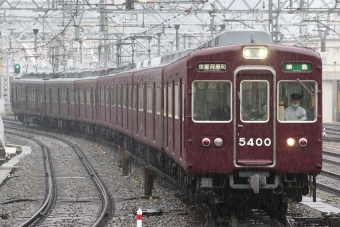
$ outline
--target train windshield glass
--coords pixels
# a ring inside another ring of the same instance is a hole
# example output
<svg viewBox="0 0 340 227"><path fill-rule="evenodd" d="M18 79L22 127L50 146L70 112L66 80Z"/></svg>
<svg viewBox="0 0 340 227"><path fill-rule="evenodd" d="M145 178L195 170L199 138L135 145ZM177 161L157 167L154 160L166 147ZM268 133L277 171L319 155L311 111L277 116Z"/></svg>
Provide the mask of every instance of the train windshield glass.
<svg viewBox="0 0 340 227"><path fill-rule="evenodd" d="M269 117L268 110L269 107L268 102L268 96L269 86L268 81L242 81L241 86L241 117L242 121L268 121Z"/></svg>
<svg viewBox="0 0 340 227"><path fill-rule="evenodd" d="M283 81L279 82L278 91L278 117L279 121L285 122L289 121L290 122L302 122L300 121L312 122L316 121L316 116L317 98L316 100L317 83L314 81L306 81L296 80L294 81Z"/></svg>
<svg viewBox="0 0 340 227"><path fill-rule="evenodd" d="M192 107L193 111L192 115L193 117L193 121L231 121L231 112L230 108L231 96L231 83L228 81L194 81L192 85L193 96L192 103Z"/></svg>

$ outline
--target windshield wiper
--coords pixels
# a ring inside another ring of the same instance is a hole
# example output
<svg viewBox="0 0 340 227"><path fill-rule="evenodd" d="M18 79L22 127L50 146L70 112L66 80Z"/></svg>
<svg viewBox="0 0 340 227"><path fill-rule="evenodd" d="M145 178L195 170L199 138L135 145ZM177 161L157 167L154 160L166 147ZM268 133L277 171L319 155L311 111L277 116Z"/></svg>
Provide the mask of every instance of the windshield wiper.
<svg viewBox="0 0 340 227"><path fill-rule="evenodd" d="M302 81L297 78L297 80L307 91L310 95L314 96L314 94Z"/></svg>

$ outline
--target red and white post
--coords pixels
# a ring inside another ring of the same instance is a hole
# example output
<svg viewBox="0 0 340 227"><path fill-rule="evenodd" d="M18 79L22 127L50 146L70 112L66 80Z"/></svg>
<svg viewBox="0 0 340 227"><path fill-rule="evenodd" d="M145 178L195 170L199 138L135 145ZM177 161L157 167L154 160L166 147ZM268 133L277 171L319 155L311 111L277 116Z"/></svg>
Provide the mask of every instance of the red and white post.
<svg viewBox="0 0 340 227"><path fill-rule="evenodd" d="M142 210L139 208L137 212L137 227L142 227Z"/></svg>

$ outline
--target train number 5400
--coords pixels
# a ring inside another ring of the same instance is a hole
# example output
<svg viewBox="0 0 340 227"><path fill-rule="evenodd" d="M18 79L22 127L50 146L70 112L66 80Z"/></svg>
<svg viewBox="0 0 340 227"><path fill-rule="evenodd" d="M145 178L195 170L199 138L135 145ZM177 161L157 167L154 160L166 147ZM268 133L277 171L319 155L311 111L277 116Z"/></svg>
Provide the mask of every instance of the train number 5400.
<svg viewBox="0 0 340 227"><path fill-rule="evenodd" d="M266 146L270 146L271 144L271 139L269 138L261 139L263 138L255 138L257 139L251 138L250 138L247 142L245 138L239 138L239 145L242 146L262 146L262 145Z"/></svg>

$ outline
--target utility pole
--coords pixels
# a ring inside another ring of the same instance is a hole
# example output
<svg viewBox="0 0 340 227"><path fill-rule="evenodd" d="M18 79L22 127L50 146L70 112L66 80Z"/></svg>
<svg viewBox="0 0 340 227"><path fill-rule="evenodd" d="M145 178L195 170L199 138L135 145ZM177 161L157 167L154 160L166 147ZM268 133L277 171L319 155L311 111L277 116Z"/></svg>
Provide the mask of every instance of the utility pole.
<svg viewBox="0 0 340 227"><path fill-rule="evenodd" d="M176 24L175 26L174 24L176 31L176 51L179 51L179 36L178 32L180 25Z"/></svg>

